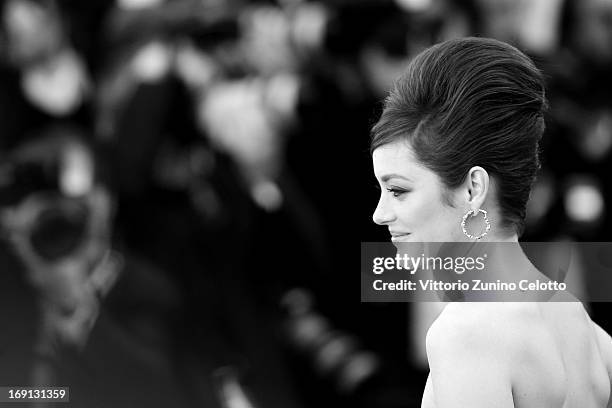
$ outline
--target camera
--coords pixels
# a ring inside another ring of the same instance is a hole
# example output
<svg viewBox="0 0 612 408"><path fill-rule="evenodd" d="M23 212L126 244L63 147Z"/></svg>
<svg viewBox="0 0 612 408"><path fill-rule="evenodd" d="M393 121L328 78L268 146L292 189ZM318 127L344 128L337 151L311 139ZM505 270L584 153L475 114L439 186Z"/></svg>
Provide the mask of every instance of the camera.
<svg viewBox="0 0 612 408"><path fill-rule="evenodd" d="M0 219L4 234L13 244L20 245L28 256L36 257L38 262L53 263L74 255L89 245L93 241L108 240L110 199L106 190L97 183L95 162L92 150L71 131L64 129L44 134L24 143L7 154L0 165Z"/></svg>

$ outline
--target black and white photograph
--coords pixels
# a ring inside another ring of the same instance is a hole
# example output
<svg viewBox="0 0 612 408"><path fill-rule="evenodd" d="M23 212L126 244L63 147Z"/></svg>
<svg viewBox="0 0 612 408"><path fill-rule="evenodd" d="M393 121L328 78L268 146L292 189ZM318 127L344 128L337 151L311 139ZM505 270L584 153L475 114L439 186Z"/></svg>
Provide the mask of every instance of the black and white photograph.
<svg viewBox="0 0 612 408"><path fill-rule="evenodd" d="M607 408L612 402L612 0L0 0L0 407L70 408Z"/></svg>

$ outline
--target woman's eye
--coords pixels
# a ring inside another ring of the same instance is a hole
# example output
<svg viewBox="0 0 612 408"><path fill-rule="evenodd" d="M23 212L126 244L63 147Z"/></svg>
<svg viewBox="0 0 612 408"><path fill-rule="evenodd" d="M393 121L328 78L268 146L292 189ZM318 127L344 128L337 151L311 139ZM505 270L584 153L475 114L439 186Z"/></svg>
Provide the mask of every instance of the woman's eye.
<svg viewBox="0 0 612 408"><path fill-rule="evenodd" d="M388 192L393 194L394 197L399 197L403 194L407 192L407 191L395 188L387 188L387 190Z"/></svg>

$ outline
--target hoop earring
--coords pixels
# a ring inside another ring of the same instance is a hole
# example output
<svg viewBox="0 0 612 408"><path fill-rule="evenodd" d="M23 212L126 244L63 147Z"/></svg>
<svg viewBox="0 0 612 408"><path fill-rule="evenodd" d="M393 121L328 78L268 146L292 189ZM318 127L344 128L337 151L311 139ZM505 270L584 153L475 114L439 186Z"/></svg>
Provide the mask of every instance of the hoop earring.
<svg viewBox="0 0 612 408"><path fill-rule="evenodd" d="M487 211L480 209L476 210L470 210L463 216L461 224L462 229L464 234L470 239L479 240L486 236L489 231L491 227L490 222L487 216ZM475 217L478 213L482 213L484 217L484 221L486 225L484 232L477 236L472 235L468 233L465 226L467 218L470 216Z"/></svg>

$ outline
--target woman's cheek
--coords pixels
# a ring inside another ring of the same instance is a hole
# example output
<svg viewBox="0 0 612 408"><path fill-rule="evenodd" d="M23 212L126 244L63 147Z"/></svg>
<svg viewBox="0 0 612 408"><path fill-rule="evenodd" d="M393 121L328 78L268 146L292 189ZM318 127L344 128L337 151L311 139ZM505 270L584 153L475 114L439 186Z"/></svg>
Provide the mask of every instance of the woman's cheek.
<svg viewBox="0 0 612 408"><path fill-rule="evenodd" d="M414 197L415 199L413 203L413 215L414 219L421 223L426 222L431 222L432 218L435 218L436 210L435 212L436 205L435 201L429 200L423 195L419 195Z"/></svg>

